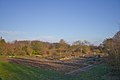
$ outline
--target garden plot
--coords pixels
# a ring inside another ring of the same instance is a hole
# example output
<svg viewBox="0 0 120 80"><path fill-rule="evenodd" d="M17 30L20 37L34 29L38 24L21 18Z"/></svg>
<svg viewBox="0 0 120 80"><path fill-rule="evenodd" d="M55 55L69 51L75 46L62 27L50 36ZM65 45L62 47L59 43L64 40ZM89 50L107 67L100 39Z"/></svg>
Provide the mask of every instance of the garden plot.
<svg viewBox="0 0 120 80"><path fill-rule="evenodd" d="M44 60L40 59L35 58L37 59L33 58L35 59L29 58L31 59L27 58L9 58L9 61L14 63L21 64L32 67L42 68L51 70L55 70L66 74L69 73L73 73L77 71L77 70L81 70L82 72L82 69L86 69L87 66L88 68L91 64L92 66L96 64L96 62L95 61L91 61L93 60L89 58L82 59L78 59L74 60L73 58L73 61L71 60L64 61L56 60L57 61L53 60L45 60L43 59ZM97 62L98 65L100 62Z"/></svg>

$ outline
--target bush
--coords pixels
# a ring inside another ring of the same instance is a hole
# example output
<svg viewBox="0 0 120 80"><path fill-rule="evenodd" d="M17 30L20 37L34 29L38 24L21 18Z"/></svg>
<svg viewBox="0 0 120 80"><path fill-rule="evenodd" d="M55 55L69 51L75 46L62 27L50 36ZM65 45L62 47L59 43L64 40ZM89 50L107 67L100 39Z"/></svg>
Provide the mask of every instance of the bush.
<svg viewBox="0 0 120 80"><path fill-rule="evenodd" d="M120 73L120 41L118 40L110 39L108 39L104 41L104 49L106 53L107 51L108 55L108 62L111 66L112 68L112 72L114 75L118 75L119 77Z"/></svg>

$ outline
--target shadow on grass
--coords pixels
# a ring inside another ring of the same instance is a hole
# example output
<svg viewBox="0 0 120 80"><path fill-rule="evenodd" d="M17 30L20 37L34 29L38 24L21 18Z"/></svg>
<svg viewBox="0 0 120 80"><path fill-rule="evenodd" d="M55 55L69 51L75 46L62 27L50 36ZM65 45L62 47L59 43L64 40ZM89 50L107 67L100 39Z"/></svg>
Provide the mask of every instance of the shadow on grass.
<svg viewBox="0 0 120 80"><path fill-rule="evenodd" d="M1 80L2 80L1 76L0 79Z"/></svg>

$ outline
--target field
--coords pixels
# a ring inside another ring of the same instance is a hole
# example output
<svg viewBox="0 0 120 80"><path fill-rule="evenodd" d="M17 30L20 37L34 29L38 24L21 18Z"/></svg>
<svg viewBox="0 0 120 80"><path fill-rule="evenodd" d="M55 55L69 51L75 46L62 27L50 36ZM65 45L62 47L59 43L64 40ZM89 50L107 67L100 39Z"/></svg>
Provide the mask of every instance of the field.
<svg viewBox="0 0 120 80"><path fill-rule="evenodd" d="M85 71L80 71L76 73L73 72L72 74L65 74L75 70L76 69L78 69L78 67L82 67L76 64L73 69L73 65L71 62L71 64L67 62L62 62L54 61L56 62L43 60L29 59L16 58L12 58L6 59L2 58L0 62L0 79L3 80L103 80L103 76L108 73L109 70L106 64L102 63L94 66L92 68Z"/></svg>

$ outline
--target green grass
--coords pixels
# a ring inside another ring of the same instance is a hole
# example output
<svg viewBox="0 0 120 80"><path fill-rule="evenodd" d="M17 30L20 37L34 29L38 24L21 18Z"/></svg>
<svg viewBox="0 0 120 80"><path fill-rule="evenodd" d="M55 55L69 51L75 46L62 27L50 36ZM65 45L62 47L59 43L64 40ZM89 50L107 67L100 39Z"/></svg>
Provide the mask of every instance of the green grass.
<svg viewBox="0 0 120 80"><path fill-rule="evenodd" d="M108 65L106 64L102 64L98 65L90 70L86 72L82 72L80 75L79 74L77 78L76 76L74 80L81 80L79 79L84 80L104 80L103 77L105 74L109 73L110 69Z"/></svg>
<svg viewBox="0 0 120 80"><path fill-rule="evenodd" d="M6 62L0 62L0 78L2 78L2 80L103 80L102 77L103 76L109 71L106 64L97 65L96 67L86 72L82 72L82 73L76 76L66 76L59 72L58 72L51 70L41 69L30 67L29 67L22 65L12 63Z"/></svg>
<svg viewBox="0 0 120 80"><path fill-rule="evenodd" d="M41 69L28 67L21 65L11 63L5 62L0 62L0 76L2 79L3 80L56 80L54 79L59 80L60 74L60 73L54 71Z"/></svg>

